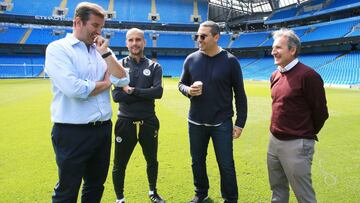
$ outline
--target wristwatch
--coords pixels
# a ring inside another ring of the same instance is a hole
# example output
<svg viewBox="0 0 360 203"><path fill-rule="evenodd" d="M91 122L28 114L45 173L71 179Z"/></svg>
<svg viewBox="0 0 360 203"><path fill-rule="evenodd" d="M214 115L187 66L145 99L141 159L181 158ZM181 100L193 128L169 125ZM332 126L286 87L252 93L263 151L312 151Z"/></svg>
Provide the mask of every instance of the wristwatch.
<svg viewBox="0 0 360 203"><path fill-rule="evenodd" d="M133 87L129 87L127 90L127 94L129 94L129 95L133 93L134 89Z"/></svg>
<svg viewBox="0 0 360 203"><path fill-rule="evenodd" d="M109 51L107 52L103 54L102 53L102 58L104 58L104 59L111 55L112 55L111 51Z"/></svg>

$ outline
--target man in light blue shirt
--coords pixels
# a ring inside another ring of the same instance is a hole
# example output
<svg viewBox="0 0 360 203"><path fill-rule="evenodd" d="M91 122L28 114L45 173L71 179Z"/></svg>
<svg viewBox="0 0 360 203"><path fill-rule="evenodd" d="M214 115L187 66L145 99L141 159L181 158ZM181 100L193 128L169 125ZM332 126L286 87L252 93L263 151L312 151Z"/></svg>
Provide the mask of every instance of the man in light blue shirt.
<svg viewBox="0 0 360 203"><path fill-rule="evenodd" d="M77 5L73 22L73 33L60 40L50 43L46 51L45 69L51 80L54 97L51 106L51 119L54 124L52 131L52 141L58 167L59 181L55 187L52 202L76 202L82 179L84 180L82 192L82 202L100 202L104 188L103 184L106 180L109 164L111 144L111 133L112 127L111 118L112 114L109 91L111 84L121 87L129 84L129 77L125 70L117 61L108 46L108 41L101 36L101 30L105 23L105 11L97 4L84 2Z"/></svg>

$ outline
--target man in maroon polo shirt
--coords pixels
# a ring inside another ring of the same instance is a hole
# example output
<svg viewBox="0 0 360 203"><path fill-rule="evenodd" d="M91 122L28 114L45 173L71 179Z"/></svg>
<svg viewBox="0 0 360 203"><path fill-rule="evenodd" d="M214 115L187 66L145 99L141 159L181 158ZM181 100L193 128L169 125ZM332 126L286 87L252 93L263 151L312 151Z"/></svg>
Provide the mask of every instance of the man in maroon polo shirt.
<svg viewBox="0 0 360 203"><path fill-rule="evenodd" d="M316 71L301 63L297 58L301 48L300 40L292 30L285 29L281 29L273 33L274 42L272 48L272 53L275 63L278 67L271 77L271 85L272 111L270 129L270 139L267 156L267 160L269 179L272 192L271 202L275 203L285 203L289 202L289 182L299 203L305 202L310 203L316 202L315 192L312 186L311 171L311 167L314 151L314 145L318 134L328 116L325 93L321 76Z"/></svg>

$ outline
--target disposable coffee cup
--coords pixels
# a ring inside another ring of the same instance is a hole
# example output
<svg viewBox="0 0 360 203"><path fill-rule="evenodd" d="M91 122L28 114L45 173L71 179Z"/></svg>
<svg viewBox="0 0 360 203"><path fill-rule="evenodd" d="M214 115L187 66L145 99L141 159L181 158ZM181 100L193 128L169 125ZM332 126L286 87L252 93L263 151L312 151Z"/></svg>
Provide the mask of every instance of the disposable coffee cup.
<svg viewBox="0 0 360 203"><path fill-rule="evenodd" d="M197 86L201 88L202 90L203 83L200 81L196 81L192 84L195 86Z"/></svg>

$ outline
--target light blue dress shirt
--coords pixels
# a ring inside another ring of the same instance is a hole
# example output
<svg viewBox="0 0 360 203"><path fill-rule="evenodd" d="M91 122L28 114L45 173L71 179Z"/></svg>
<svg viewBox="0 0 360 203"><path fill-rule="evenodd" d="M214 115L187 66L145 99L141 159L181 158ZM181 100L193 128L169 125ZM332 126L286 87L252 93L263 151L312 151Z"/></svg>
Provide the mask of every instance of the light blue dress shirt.
<svg viewBox="0 0 360 203"><path fill-rule="evenodd" d="M51 118L52 122L59 123L84 124L91 122L108 120L112 117L112 112L110 100L110 95L108 89L95 96L90 96L90 94L95 88L96 81L102 81L107 68L106 62L102 58L100 54L96 50L95 45L91 45L88 49L84 42L80 41L71 34L67 34L65 38L53 42L49 44L46 50L45 71L50 77L52 84L53 100L51 104ZM111 76L111 82L117 86L126 86L129 82L129 76L121 79Z"/></svg>

